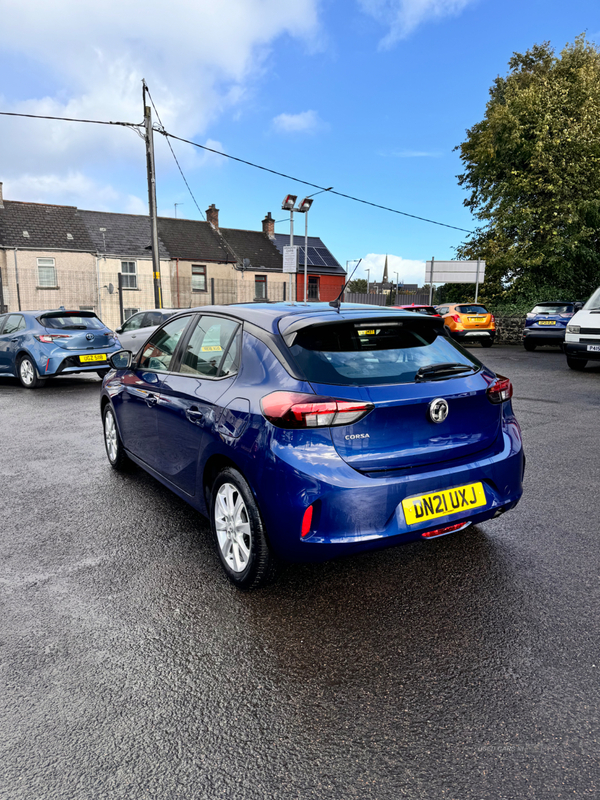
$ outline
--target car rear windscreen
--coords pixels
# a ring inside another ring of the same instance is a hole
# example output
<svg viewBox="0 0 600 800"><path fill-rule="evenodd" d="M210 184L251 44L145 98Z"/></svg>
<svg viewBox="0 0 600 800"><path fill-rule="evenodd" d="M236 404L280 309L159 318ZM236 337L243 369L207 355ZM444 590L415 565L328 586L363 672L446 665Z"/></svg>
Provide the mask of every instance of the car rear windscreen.
<svg viewBox="0 0 600 800"><path fill-rule="evenodd" d="M457 307L457 312L463 314L487 314L489 313L485 307L481 305L475 304L471 304L467 305L462 305Z"/></svg>
<svg viewBox="0 0 600 800"><path fill-rule="evenodd" d="M93 313L75 312L55 312L40 316L38 321L47 328L60 329L85 330L94 330L101 329L105 327L99 318Z"/></svg>
<svg viewBox="0 0 600 800"><path fill-rule="evenodd" d="M314 325L299 330L289 350L309 381L335 385L376 385L414 382L417 371L421 368L435 364L449 363L481 366L479 362L430 324L418 324L415 317L414 322L400 322L362 321L358 323L345 321L338 324Z"/></svg>
<svg viewBox="0 0 600 800"><path fill-rule="evenodd" d="M540 304L535 306L530 313L537 314L551 314L574 313L574 304L555 303L557 304Z"/></svg>

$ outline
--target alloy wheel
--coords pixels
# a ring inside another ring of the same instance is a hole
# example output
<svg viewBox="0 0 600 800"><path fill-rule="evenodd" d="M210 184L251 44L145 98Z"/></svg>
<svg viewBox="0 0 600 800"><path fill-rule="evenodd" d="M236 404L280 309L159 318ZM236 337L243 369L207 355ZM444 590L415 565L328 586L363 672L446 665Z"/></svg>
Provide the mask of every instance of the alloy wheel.
<svg viewBox="0 0 600 800"><path fill-rule="evenodd" d="M105 415L104 426L105 439L107 452L109 459L113 464L116 461L118 452L117 432L116 425L112 411L108 410Z"/></svg>
<svg viewBox="0 0 600 800"><path fill-rule="evenodd" d="M215 498L214 513L215 528L219 546L223 559L234 573L241 573L247 568L250 558L252 539L252 535L248 511L239 489L233 483L224 483L219 489Z"/></svg>
<svg viewBox="0 0 600 800"><path fill-rule="evenodd" d="M20 375L22 382L28 386L32 384L34 380L35 376L34 369L32 362L27 358L23 358L20 364Z"/></svg>

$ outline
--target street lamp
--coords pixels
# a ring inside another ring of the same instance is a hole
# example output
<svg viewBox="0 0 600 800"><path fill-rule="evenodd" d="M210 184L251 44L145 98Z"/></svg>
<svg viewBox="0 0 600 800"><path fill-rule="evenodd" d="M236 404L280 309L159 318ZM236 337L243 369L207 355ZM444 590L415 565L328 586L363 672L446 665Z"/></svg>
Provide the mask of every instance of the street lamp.
<svg viewBox="0 0 600 800"><path fill-rule="evenodd" d="M399 272L395 272L394 274L395 274L397 279L396 284L396 303L398 302L399 288Z"/></svg>
<svg viewBox="0 0 600 800"><path fill-rule="evenodd" d="M297 199L297 196L289 194L284 198L281 209L290 211L290 246L293 246L293 218L294 206ZM294 298L292 286L293 286L292 279L292 273L290 273L289 284L290 302L294 304Z"/></svg>
<svg viewBox="0 0 600 800"><path fill-rule="evenodd" d="M370 272L370 268L366 268L365 270L367 274L367 295L369 295L369 290Z"/></svg>
<svg viewBox="0 0 600 800"><path fill-rule="evenodd" d="M295 210L305 214L305 237L304 270L304 304L307 305L307 276L308 244L308 212L313 202L313 200L309 197L305 197Z"/></svg>

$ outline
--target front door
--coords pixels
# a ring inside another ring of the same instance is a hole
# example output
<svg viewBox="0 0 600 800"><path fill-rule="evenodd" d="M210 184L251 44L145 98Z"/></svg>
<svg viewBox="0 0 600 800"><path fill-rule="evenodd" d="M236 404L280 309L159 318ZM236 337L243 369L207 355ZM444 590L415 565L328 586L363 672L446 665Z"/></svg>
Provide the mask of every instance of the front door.
<svg viewBox="0 0 600 800"><path fill-rule="evenodd" d="M196 494L198 483L198 465L202 451L215 433L215 427L222 410L217 401L235 380L239 362L239 324L233 320L211 315L203 315L197 322L192 334L179 356L175 371L165 376L161 389L157 408L158 420L158 432L161 454L161 473L171 482L191 496Z"/></svg>
<svg viewBox="0 0 600 800"><path fill-rule="evenodd" d="M24 317L20 314L10 314L5 320L4 329L2 335L0 335L0 374L10 374L17 375L17 366L15 362L15 356L19 344L26 326Z"/></svg>
<svg viewBox="0 0 600 800"><path fill-rule="evenodd" d="M192 318L192 314L171 320L156 332L144 347L138 359L122 379L122 393L112 398L121 436L126 449L152 467L160 471L161 460L157 424L157 406L163 381L169 370L179 342L185 329Z"/></svg>

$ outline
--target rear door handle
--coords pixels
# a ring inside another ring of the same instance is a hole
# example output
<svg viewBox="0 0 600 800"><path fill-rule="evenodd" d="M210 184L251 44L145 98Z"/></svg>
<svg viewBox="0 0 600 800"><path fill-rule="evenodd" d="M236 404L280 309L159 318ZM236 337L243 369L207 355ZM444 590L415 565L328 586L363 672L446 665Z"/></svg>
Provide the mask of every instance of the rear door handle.
<svg viewBox="0 0 600 800"><path fill-rule="evenodd" d="M196 408L193 406L185 410L185 414L189 421L196 423L200 422L203 418L203 413Z"/></svg>
<svg viewBox="0 0 600 800"><path fill-rule="evenodd" d="M157 397L153 394L148 394L145 400L148 406L151 407L155 406L157 402Z"/></svg>

